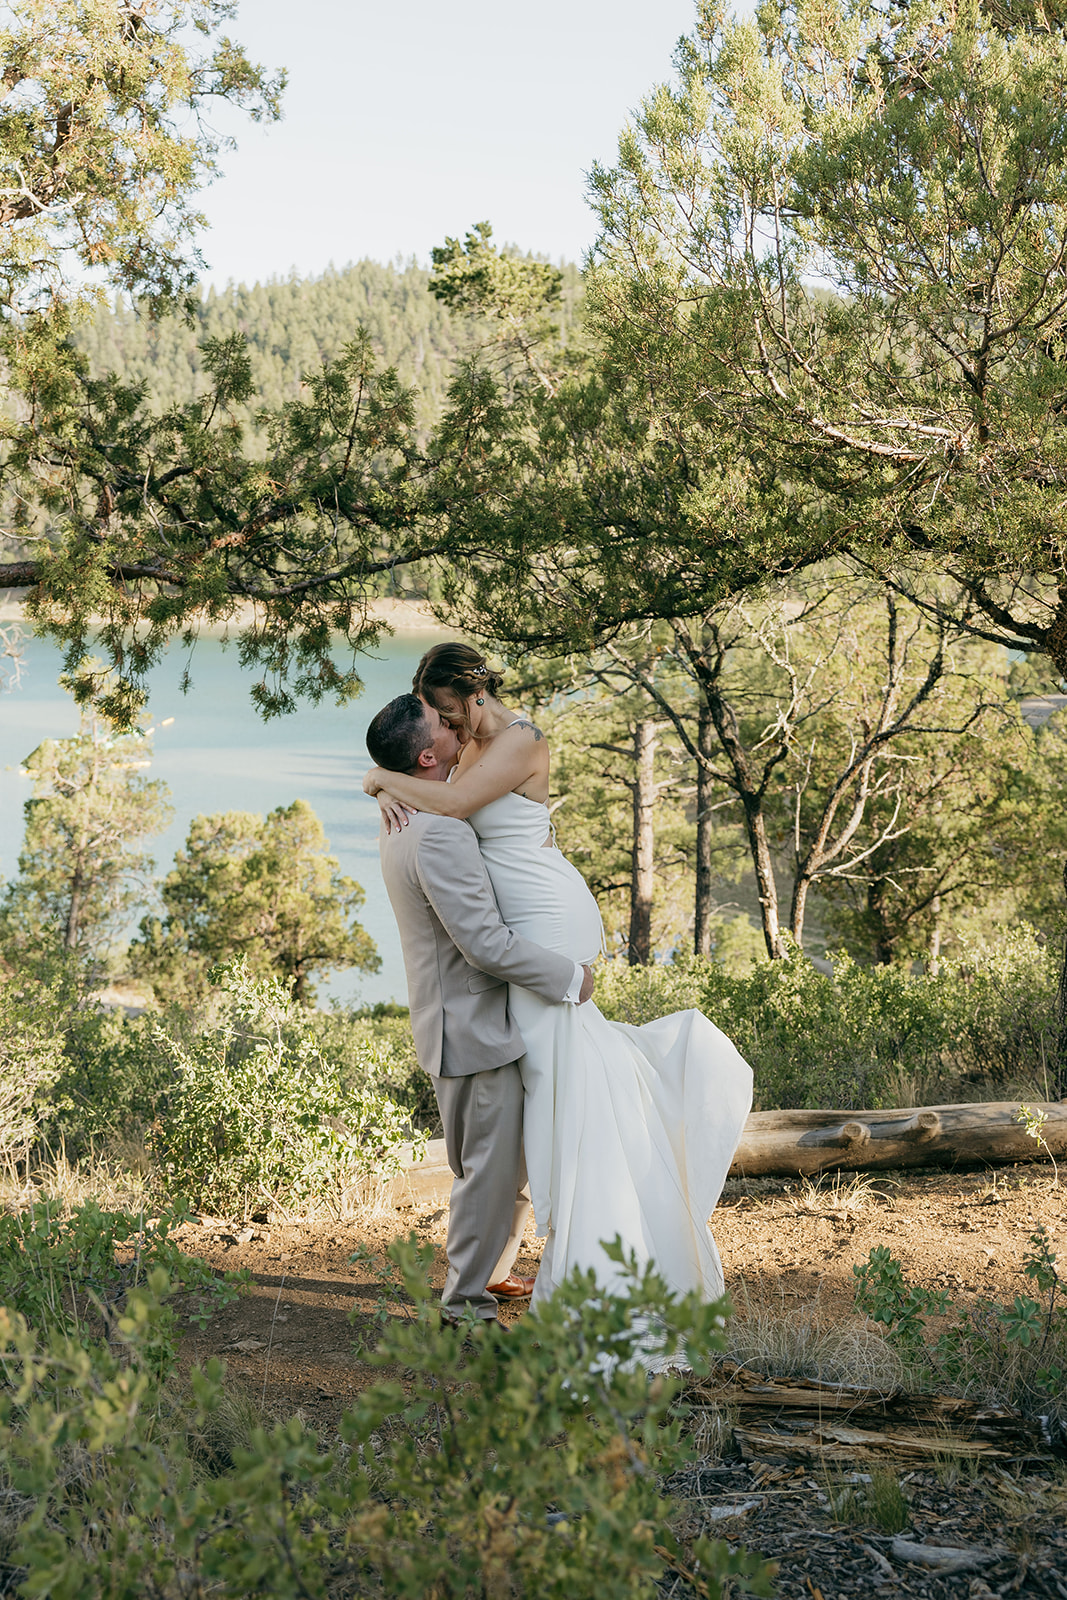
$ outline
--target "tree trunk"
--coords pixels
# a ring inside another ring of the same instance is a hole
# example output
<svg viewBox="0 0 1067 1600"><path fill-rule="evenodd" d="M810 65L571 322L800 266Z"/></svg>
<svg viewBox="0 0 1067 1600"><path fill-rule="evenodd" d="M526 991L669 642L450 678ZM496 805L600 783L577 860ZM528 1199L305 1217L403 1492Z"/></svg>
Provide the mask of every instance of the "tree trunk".
<svg viewBox="0 0 1067 1600"><path fill-rule="evenodd" d="M868 913L874 928L874 956L876 964L889 966L892 962L895 938L891 931L886 902L886 892L887 886L885 878L877 878L868 883L867 896L867 905Z"/></svg>
<svg viewBox="0 0 1067 1600"><path fill-rule="evenodd" d="M707 767L698 762L696 786L696 867L694 933L694 948L697 955L709 956L711 952L712 880L712 799L714 791L714 781ZM710 709L706 700L702 698L699 711L698 732L698 748L700 755L710 761L714 749L715 731Z"/></svg>
<svg viewBox="0 0 1067 1600"><path fill-rule="evenodd" d="M742 796L750 848L755 868L765 943L771 960L783 958L787 954L779 923L777 890L773 858L767 834L760 798L746 794Z"/></svg>
<svg viewBox="0 0 1067 1600"><path fill-rule="evenodd" d="M77 949L83 896L83 878L79 858L75 866L71 881L71 892L63 941L66 949L72 951Z"/></svg>
<svg viewBox="0 0 1067 1600"><path fill-rule="evenodd" d="M801 874L795 879L792 897L790 920L790 933L797 946L802 949L807 896L812 880L808 876Z"/></svg>
<svg viewBox="0 0 1067 1600"><path fill-rule="evenodd" d="M699 665L697 671L720 747L729 759L735 775L734 789L743 804L746 830L756 876L764 937L770 959L782 958L787 954L779 923L778 899L773 857L768 839L763 806L763 790L755 784L734 711L719 691L713 673L700 671Z"/></svg>
<svg viewBox="0 0 1067 1600"><path fill-rule="evenodd" d="M654 887L654 806L657 793L655 778L655 757L658 744L659 724L652 719L637 722L634 739L633 826L633 846L628 957L630 965L648 965L652 958L652 941L651 924Z"/></svg>
<svg viewBox="0 0 1067 1600"><path fill-rule="evenodd" d="M716 630L705 620L700 653L689 652L690 665L701 692L699 735L701 754L713 751L715 739L729 763L734 777L722 779L742 803L749 848L755 870L764 937L769 956L775 960L787 954L781 932L773 856L769 845L763 807L769 772L787 752L785 743L764 762L762 779L757 780L750 763L735 710L720 691L719 677L728 652L717 639ZM699 923L701 937L706 925L706 916ZM698 802L698 810L708 810Z"/></svg>
<svg viewBox="0 0 1067 1600"><path fill-rule="evenodd" d="M1067 1093L1067 930L1065 930L1058 998L1058 1030L1055 1054L1055 1073L1054 1092L1061 1096ZM1064 866L1064 887L1067 894L1067 864Z"/></svg>
<svg viewBox="0 0 1067 1600"><path fill-rule="evenodd" d="M934 895L931 902L932 925L931 929L927 969L930 976L936 977L940 970L940 953L942 936L941 923L941 903L939 895Z"/></svg>

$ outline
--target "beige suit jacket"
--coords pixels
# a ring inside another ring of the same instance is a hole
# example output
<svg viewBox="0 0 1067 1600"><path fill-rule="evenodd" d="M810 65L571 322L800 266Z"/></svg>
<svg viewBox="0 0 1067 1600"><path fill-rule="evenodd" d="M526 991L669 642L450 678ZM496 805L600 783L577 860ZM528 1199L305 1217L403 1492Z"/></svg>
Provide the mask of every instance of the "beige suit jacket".
<svg viewBox="0 0 1067 1600"><path fill-rule="evenodd" d="M562 1001L574 979L575 965L569 958L547 950L510 931L502 921L472 827L464 820L417 812L406 827L389 835L382 826L379 842L383 877L399 928L407 974L411 1025L419 1064L432 1076L463 1076L500 1067L519 1058L524 1052L523 1040L509 1013L507 983L514 982L550 1001Z"/></svg>

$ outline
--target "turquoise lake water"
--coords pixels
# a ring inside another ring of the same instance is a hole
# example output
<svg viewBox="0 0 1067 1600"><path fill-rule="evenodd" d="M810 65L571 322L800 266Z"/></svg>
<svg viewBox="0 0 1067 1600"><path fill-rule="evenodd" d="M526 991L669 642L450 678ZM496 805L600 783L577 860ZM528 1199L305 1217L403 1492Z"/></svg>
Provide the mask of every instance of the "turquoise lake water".
<svg viewBox="0 0 1067 1600"><path fill-rule="evenodd" d="M318 814L342 871L361 884L367 896L359 918L376 943L383 964L379 974L345 973L319 982L320 1005L331 997L352 1004L407 999L400 947L378 865L378 808L360 788L369 763L364 743L365 730L375 712L394 695L408 691L418 658L440 637L429 631L397 634L381 643L377 656L359 658L364 695L342 709L331 703L302 707L294 714L264 724L248 699L252 676L239 668L236 647L216 638L201 638L191 656L193 687L184 695L178 685L187 657L181 647L172 650L150 679L149 712L155 729L150 776L168 784L176 817L170 829L146 842L162 877L196 814L235 810L263 813L301 798ZM60 657L51 643L28 638L21 687L0 690L0 875L14 876L23 832L23 805L32 793L29 780L19 774L19 765L43 739L69 737L78 729L78 710L57 681Z"/></svg>

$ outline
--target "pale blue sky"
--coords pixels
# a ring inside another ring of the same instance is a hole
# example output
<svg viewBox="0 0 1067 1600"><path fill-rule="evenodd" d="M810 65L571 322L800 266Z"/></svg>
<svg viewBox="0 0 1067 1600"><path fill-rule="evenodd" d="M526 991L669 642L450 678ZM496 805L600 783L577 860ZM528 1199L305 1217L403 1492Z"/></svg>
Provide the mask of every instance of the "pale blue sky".
<svg viewBox="0 0 1067 1600"><path fill-rule="evenodd" d="M399 254L427 261L432 246L488 218L498 240L577 261L594 238L594 220L585 200L584 174L595 159L611 161L626 118L653 86L670 76L673 46L695 21L694 0L541 0L536 6L505 0L283 0L242 0L233 33L264 66L290 68L284 123L268 129L226 119L241 147L224 157L224 174L201 198L212 227L201 242L212 282L262 279L296 269L306 276L365 256L386 261Z"/></svg>

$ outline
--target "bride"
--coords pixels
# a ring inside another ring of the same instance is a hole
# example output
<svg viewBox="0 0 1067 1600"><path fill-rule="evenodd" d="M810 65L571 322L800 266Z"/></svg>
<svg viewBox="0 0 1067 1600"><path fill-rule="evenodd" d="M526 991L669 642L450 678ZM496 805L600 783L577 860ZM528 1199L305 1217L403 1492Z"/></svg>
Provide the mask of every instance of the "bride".
<svg viewBox="0 0 1067 1600"><path fill-rule="evenodd" d="M724 1291L721 1263L707 1220L716 1205L750 1107L753 1075L728 1038L697 1010L675 1013L639 1027L610 1022L593 1005L553 1005L512 984L508 1006L523 1038L524 1144L537 1232L547 1240L531 1304L545 1300L575 1267L593 1268L602 1287L619 1288L621 1273L601 1247L617 1235L641 1267L651 1261L672 1290L718 1298ZM476 833L504 923L524 937L588 965L603 949L603 929L595 901L580 874L555 846L548 809L550 752L542 732L527 718L509 711L498 698L502 678L467 644L436 645L421 659L412 689L460 733L462 748L449 783L430 784L376 766L367 775L363 789L377 797L390 827L405 825L409 811L420 809L469 820Z"/></svg>

